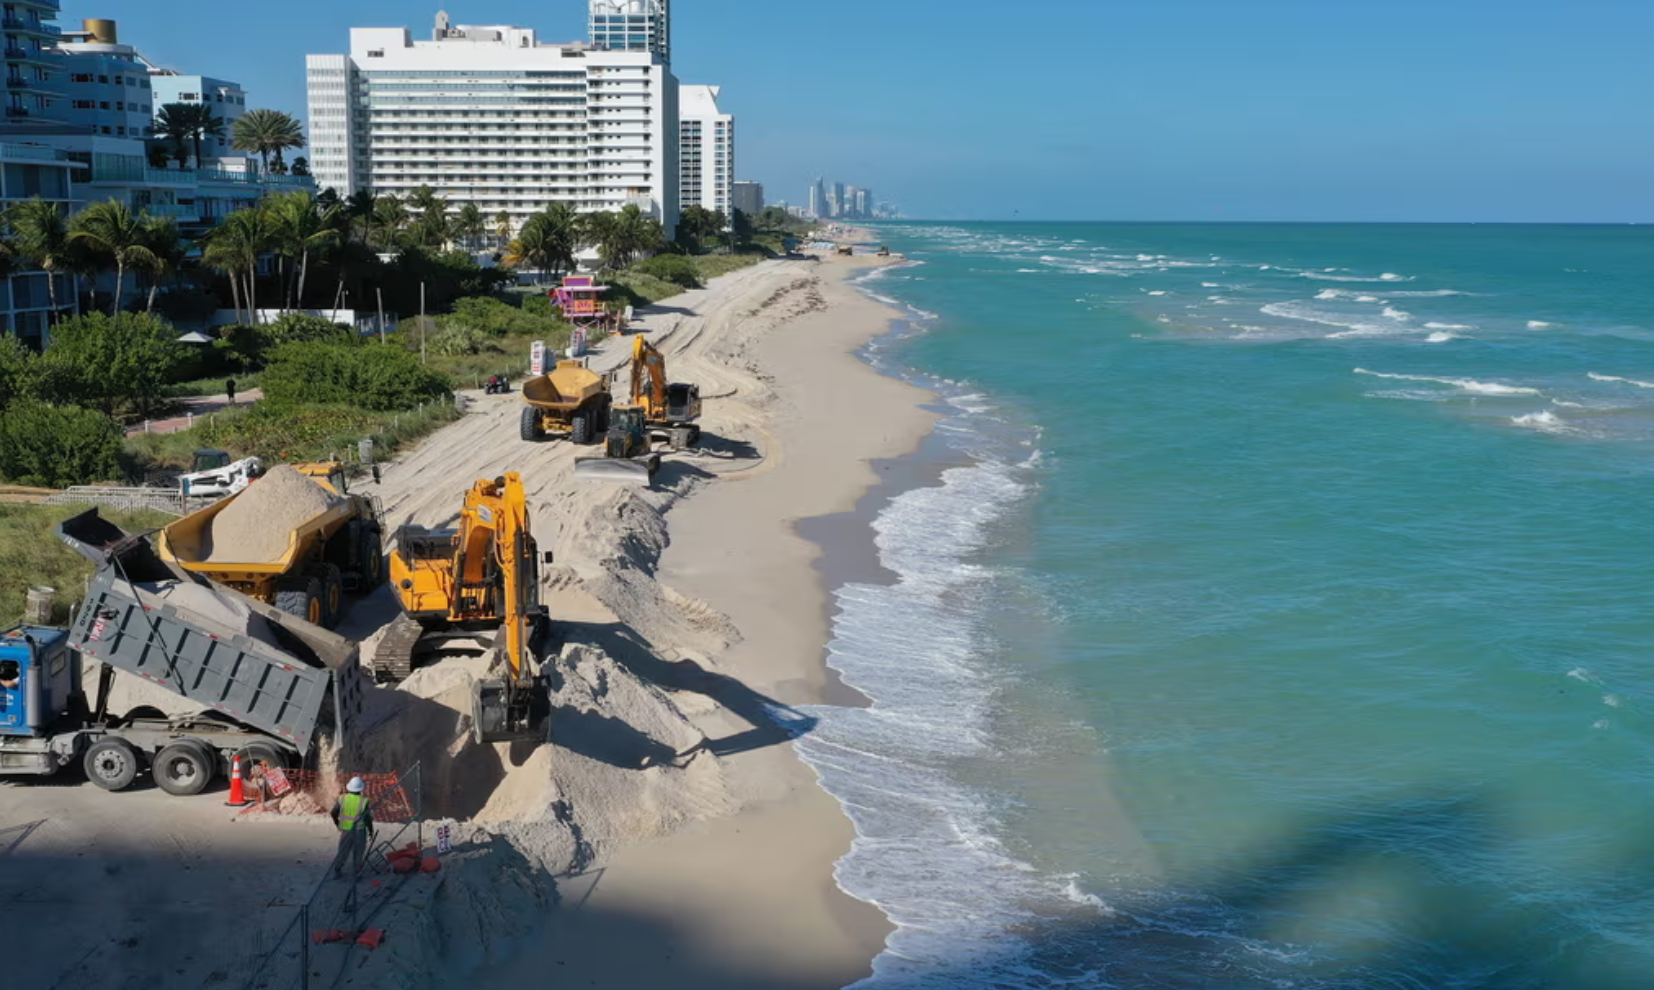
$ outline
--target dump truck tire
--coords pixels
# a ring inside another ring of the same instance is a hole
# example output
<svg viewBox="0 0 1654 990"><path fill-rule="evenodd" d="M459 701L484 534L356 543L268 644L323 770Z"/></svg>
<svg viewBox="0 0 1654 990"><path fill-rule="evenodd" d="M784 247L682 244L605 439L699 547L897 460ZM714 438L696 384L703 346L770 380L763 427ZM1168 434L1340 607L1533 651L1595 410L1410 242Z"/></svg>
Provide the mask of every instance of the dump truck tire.
<svg viewBox="0 0 1654 990"><path fill-rule="evenodd" d="M337 625L342 616L344 605L344 584L342 571L335 563L327 562L307 569L308 575L320 583L320 594L322 605L322 625L330 630Z"/></svg>
<svg viewBox="0 0 1654 990"><path fill-rule="evenodd" d="M592 425L590 412L582 411L574 414L571 418L571 441L576 445L589 445L592 441Z"/></svg>
<svg viewBox="0 0 1654 990"><path fill-rule="evenodd" d="M169 794L176 796L193 796L205 790L215 775L217 754L205 746L190 740L181 740L162 749L153 762L152 773L157 786Z"/></svg>
<svg viewBox="0 0 1654 990"><path fill-rule="evenodd" d="M361 557L361 571L362 593L366 595L383 583L385 572L385 562L382 535L377 526L371 526L366 528L362 536Z"/></svg>
<svg viewBox="0 0 1654 990"><path fill-rule="evenodd" d="M139 757L135 749L124 739L110 738L99 741L89 748L83 760L83 765L87 778L101 788L113 792L122 790L131 785L136 778L140 765Z"/></svg>
<svg viewBox="0 0 1654 990"><path fill-rule="evenodd" d="M544 436L539 411L533 407L527 407L522 410L520 421L520 436L522 440L533 442L541 440Z"/></svg>
<svg viewBox="0 0 1654 990"><path fill-rule="evenodd" d="M289 577L278 585L274 603L278 609L317 625L322 625L323 607L321 582L317 579L308 576Z"/></svg>

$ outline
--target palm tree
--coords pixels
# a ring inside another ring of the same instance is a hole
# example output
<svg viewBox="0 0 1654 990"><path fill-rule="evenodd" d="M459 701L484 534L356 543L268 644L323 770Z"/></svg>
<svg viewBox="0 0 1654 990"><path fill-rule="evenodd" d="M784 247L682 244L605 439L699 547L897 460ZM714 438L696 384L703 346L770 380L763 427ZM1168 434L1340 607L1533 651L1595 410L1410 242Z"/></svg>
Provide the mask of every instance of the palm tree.
<svg viewBox="0 0 1654 990"><path fill-rule="evenodd" d="M169 218L146 217L145 240L152 256L149 260L141 259L134 261L134 266L149 274L150 284L146 304L146 312L153 312L154 302L162 281L177 270L186 253L186 245L176 223Z"/></svg>
<svg viewBox="0 0 1654 990"><path fill-rule="evenodd" d="M156 138L170 142L173 157L178 163L180 170L186 166L189 158L189 144L194 134L194 109L190 104L173 103L163 105L157 113L154 131Z"/></svg>
<svg viewBox="0 0 1654 990"><path fill-rule="evenodd" d="M574 269L582 235L580 219L566 203L554 203L543 211L531 217L525 223L520 233L507 247L502 259L508 264L528 266L538 271L554 270L567 271Z"/></svg>
<svg viewBox="0 0 1654 990"><path fill-rule="evenodd" d="M451 233L469 249L474 249L477 239L485 233L486 222L480 210L474 202L466 202L461 207L451 222Z"/></svg>
<svg viewBox="0 0 1654 990"><path fill-rule="evenodd" d="M389 251L398 246L411 219L411 215L405 203L393 195L388 194L378 198L375 202L372 213L368 221L368 243L384 251Z"/></svg>
<svg viewBox="0 0 1654 990"><path fill-rule="evenodd" d="M112 315L118 315L124 286L126 268L136 265L148 266L154 264L154 255L148 244L148 223L145 215L133 213L125 203L115 199L91 204L74 217L70 225L69 240L90 248L99 257L112 260L118 274L112 305Z"/></svg>
<svg viewBox="0 0 1654 990"><path fill-rule="evenodd" d="M229 276L238 312L241 298L245 296L250 323L257 322L256 289L256 271L259 258L273 249L277 243L277 227L268 209L263 204L231 213L220 226L209 234L203 258L204 263ZM245 292L241 291L238 280L245 278Z"/></svg>
<svg viewBox="0 0 1654 990"><path fill-rule="evenodd" d="M265 171L269 171L272 155L279 166L285 149L304 147L305 143L300 123L288 113L267 109L254 109L237 119L232 126L232 146L236 151L258 153Z"/></svg>
<svg viewBox="0 0 1654 990"><path fill-rule="evenodd" d="M446 243L450 232L447 214L449 203L428 185L421 185L409 194L406 204L409 209L418 212L412 227L412 241L423 248Z"/></svg>
<svg viewBox="0 0 1654 990"><path fill-rule="evenodd" d="M271 199L268 204L282 253L298 259L295 309L303 307L308 268L311 253L337 242L340 233L334 228L334 220L340 208L336 206L321 208L316 197L306 191L294 191Z"/></svg>
<svg viewBox="0 0 1654 990"><path fill-rule="evenodd" d="M604 212L585 214L580 219L580 228L584 240L597 248L604 264L609 267L624 268L639 254L656 250L665 242L660 223L645 215L636 204L627 206L618 213Z"/></svg>
<svg viewBox="0 0 1654 990"><path fill-rule="evenodd" d="M204 168L203 143L204 137L221 138L225 136L225 119L212 112L212 108L203 104L194 107L194 116L191 136L193 143L196 169Z"/></svg>
<svg viewBox="0 0 1654 990"><path fill-rule="evenodd" d="M554 248L551 241L553 235L549 225L543 221L543 215L537 213L525 223L520 234L506 246L502 259L506 264L516 267L526 267L542 273L551 266L551 254Z"/></svg>
<svg viewBox="0 0 1654 990"><path fill-rule="evenodd" d="M7 213L7 223L13 233L18 254L30 265L37 267L46 273L50 307L49 325L55 324L59 309L56 294L56 275L67 264L69 249L69 227L66 217L58 204L35 197L17 204Z"/></svg>
<svg viewBox="0 0 1654 990"><path fill-rule="evenodd" d="M507 211L501 210L494 218L494 232L502 249L511 241L513 227L510 215Z"/></svg>

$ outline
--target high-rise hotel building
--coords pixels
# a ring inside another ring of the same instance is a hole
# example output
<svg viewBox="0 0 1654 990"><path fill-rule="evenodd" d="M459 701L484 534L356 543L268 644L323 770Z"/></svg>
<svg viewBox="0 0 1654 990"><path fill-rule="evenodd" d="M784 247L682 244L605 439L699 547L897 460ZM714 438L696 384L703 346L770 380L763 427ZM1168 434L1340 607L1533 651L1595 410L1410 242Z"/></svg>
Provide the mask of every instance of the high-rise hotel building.
<svg viewBox="0 0 1654 990"><path fill-rule="evenodd" d="M734 205L734 118L721 112L717 102L720 86L682 85L680 89L680 165L681 171L680 202L684 208L695 204L731 218Z"/></svg>
<svg viewBox="0 0 1654 990"><path fill-rule="evenodd" d="M671 237L679 215L678 85L661 55L649 50L602 50L586 43L543 44L531 28L455 25L439 14L432 41L414 41L406 28L352 28L349 55L312 55L307 58L312 169L318 185L347 196L360 191L403 196L426 185L457 207L472 202L490 219L505 211L515 228L554 201L569 204L579 212L616 211L632 203L660 221Z"/></svg>
<svg viewBox="0 0 1654 990"><path fill-rule="evenodd" d="M589 0L590 38L595 46L612 51L648 52L657 56L668 66L671 61L670 0Z"/></svg>

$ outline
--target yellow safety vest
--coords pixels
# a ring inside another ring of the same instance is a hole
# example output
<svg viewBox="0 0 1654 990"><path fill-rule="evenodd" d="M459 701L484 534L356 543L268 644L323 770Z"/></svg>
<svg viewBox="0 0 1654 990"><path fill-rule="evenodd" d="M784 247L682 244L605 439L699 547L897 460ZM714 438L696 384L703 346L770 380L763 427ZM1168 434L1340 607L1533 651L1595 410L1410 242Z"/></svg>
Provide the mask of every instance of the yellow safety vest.
<svg viewBox="0 0 1654 990"><path fill-rule="evenodd" d="M340 797L340 814L338 822L339 829L346 832L354 830L357 824L367 811L368 803L364 795L348 793Z"/></svg>

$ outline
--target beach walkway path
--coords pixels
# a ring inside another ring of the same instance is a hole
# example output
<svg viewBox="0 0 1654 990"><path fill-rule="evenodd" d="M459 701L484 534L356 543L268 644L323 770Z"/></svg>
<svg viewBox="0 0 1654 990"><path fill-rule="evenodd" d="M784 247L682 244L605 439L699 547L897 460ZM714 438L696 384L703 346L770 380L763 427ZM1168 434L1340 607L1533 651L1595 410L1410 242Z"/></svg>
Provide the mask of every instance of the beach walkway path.
<svg viewBox="0 0 1654 990"><path fill-rule="evenodd" d="M126 429L126 436L133 436L149 433L165 434L187 429L194 425L194 418L231 408L231 405L223 395L189 397L180 401L186 410L184 415L165 419L146 421ZM254 389L237 393L236 407L251 404L264 397L261 389Z"/></svg>

